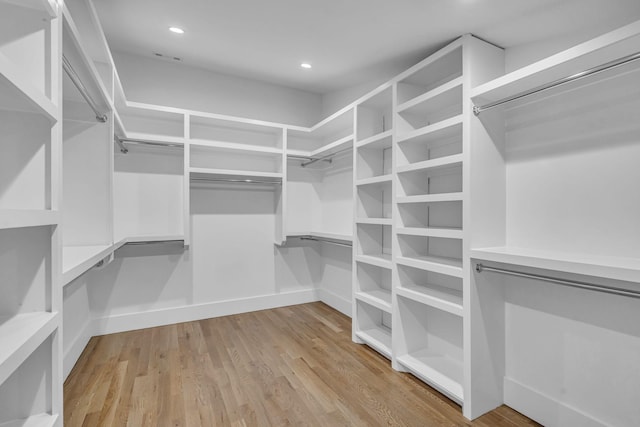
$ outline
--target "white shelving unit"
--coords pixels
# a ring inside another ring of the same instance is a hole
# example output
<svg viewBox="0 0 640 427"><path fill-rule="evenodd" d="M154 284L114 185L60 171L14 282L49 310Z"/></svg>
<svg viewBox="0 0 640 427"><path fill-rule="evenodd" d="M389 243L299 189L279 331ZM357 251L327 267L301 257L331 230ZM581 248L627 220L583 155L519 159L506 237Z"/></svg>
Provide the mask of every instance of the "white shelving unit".
<svg viewBox="0 0 640 427"><path fill-rule="evenodd" d="M60 70L61 23L57 4L47 1L35 2L0 2L0 25L3 29L0 38L0 148L0 291L3 296L0 302L0 425L62 425L57 416L62 415L61 320L62 302L60 276L60 154L61 149Z"/></svg>
<svg viewBox="0 0 640 427"><path fill-rule="evenodd" d="M629 385L640 382L636 367L639 350L637 334L627 335L627 325L639 322L637 299L563 286L562 280L576 281L607 288L639 290L640 236L637 225L640 209L636 185L640 177L635 160L640 156L639 131L635 114L640 107L638 83L640 68L636 61L490 109L481 109L484 105L510 97L637 52L640 40L639 21L476 87L471 92L472 102L482 110L473 120L471 162L483 166L471 169L471 264L517 272L521 277L488 271L472 274L470 286L469 337L471 352L470 376L477 379L470 392L475 405L470 415L475 417L503 403L546 425L602 425L633 425L640 422L635 403L638 390ZM542 358L532 352L533 345L550 350ZM558 280L553 283L531 274Z"/></svg>

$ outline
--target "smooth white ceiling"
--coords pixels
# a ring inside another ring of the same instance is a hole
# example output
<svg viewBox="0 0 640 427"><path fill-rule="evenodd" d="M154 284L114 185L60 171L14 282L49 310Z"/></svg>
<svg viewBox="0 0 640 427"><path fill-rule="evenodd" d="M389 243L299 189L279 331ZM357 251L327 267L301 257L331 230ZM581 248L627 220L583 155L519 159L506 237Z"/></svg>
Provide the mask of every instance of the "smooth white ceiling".
<svg viewBox="0 0 640 427"><path fill-rule="evenodd" d="M640 18L640 0L94 0L109 43L113 50L149 56L156 52L181 58L183 63L222 73L236 75L323 94L362 83L388 77L413 64L461 34L471 33L505 48L580 34L591 37ZM168 26L179 26L185 30L184 36L168 32ZM303 70L298 65L304 61L313 63L313 70Z"/></svg>

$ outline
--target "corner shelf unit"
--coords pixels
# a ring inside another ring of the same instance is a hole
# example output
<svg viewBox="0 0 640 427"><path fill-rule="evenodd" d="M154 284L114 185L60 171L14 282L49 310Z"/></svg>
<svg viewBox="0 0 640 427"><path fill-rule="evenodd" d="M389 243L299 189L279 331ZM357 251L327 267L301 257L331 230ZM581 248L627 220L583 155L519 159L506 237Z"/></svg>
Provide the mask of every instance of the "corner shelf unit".
<svg viewBox="0 0 640 427"><path fill-rule="evenodd" d="M59 261L61 242L60 169L62 124L61 109L61 19L57 3L44 1L0 1L0 24L3 30L0 36L0 126L3 130L0 145L0 272L0 291L3 296L0 305L0 425L61 425L58 418L62 413L62 370L58 362L62 356L62 292Z"/></svg>

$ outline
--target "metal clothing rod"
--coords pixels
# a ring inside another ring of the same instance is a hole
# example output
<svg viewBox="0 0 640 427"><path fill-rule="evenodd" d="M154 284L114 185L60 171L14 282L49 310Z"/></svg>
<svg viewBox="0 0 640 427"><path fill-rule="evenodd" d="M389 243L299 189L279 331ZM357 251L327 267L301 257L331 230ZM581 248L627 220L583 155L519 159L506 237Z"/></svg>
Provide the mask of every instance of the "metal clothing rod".
<svg viewBox="0 0 640 427"><path fill-rule="evenodd" d="M302 240L305 240L318 241L336 245L339 246L347 247L351 248L353 244L344 243L335 241L328 239L316 237L310 236L312 237L310 237L303 236L299 238Z"/></svg>
<svg viewBox="0 0 640 427"><path fill-rule="evenodd" d="M102 123L104 123L108 120L107 116L100 111L97 105L91 97L88 91L71 65L67 58L63 54L63 68L66 73L69 77L87 103L94 112L96 116L96 120Z"/></svg>
<svg viewBox="0 0 640 427"><path fill-rule="evenodd" d="M281 185L282 183L278 181L257 180L249 179L238 179L216 178L191 178L192 181L216 182L244 183L249 184L262 184Z"/></svg>
<svg viewBox="0 0 640 427"><path fill-rule="evenodd" d="M296 159L308 161L315 160L317 161L316 158L307 156L295 155L288 154L287 157L289 159ZM331 159L324 159L323 161L330 163L331 163Z"/></svg>
<svg viewBox="0 0 640 427"><path fill-rule="evenodd" d="M561 279L548 276L529 273L524 273L507 269L492 267L487 267L480 263L476 264L476 272L481 273L485 271L500 273L517 277L532 278L560 285L595 291L617 295L636 298L640 298L640 291L631 290L594 284L585 282L566 279Z"/></svg>
<svg viewBox="0 0 640 427"><path fill-rule="evenodd" d="M313 159L301 164L302 167L305 167L319 161L327 161L331 162L330 158L331 159L335 156L344 152L352 150L353 149L349 147L324 156L322 157L317 158L313 158Z"/></svg>
<svg viewBox="0 0 640 427"><path fill-rule="evenodd" d="M125 148L123 143L138 145L144 145L162 147L170 147L181 148L184 146L178 143L162 142L156 142L143 140L139 139L123 138L116 137L116 141L118 142L121 147L121 152L125 153L129 151ZM122 151L123 147L126 151Z"/></svg>
<svg viewBox="0 0 640 427"><path fill-rule="evenodd" d="M640 59L640 52L639 52L606 63L554 81L520 93L480 106L473 106L473 113L477 116L482 112L503 104L535 94L564 84L596 74L600 72L620 66L636 60Z"/></svg>

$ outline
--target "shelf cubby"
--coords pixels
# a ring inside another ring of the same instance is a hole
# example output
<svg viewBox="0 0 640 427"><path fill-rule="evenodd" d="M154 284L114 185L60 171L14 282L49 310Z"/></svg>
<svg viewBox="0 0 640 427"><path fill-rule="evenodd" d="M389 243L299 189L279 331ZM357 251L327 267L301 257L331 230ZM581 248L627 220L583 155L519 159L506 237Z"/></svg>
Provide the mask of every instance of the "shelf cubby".
<svg viewBox="0 0 640 427"><path fill-rule="evenodd" d="M391 272L389 269L383 268L369 264L356 262L356 279L355 298L371 305L390 314L392 309Z"/></svg>
<svg viewBox="0 0 640 427"><path fill-rule="evenodd" d="M457 316L463 316L463 282L462 278L454 277L404 265L398 265L397 272L399 279L399 285L396 289L397 294L435 308L446 311Z"/></svg>
<svg viewBox="0 0 640 427"><path fill-rule="evenodd" d="M392 137L390 132L385 132L383 137L365 145L357 146L357 154L356 163L357 179L360 180L390 175L392 171Z"/></svg>
<svg viewBox="0 0 640 427"><path fill-rule="evenodd" d="M407 133L398 138L398 167L401 168L424 163L438 159L443 159L462 154L463 150L462 143L462 116L457 116L444 122L440 125L426 128L427 132L423 130L416 132Z"/></svg>
<svg viewBox="0 0 640 427"><path fill-rule="evenodd" d="M206 116L190 115L190 137L192 141L203 141L218 142L218 146L232 148L236 145L238 149L257 150L255 151L263 150L267 152L282 152L283 142L283 131L281 127L269 126L251 123L244 121L239 121Z"/></svg>
<svg viewBox="0 0 640 427"><path fill-rule="evenodd" d="M356 138L358 142L367 140L385 133L393 128L392 101L392 89L390 86L358 104L356 112L357 118Z"/></svg>
<svg viewBox="0 0 640 427"><path fill-rule="evenodd" d="M358 246L358 254L368 256L384 258L390 257L391 251L391 226L387 225L363 224L358 224L357 227L356 235Z"/></svg>
<svg viewBox="0 0 640 427"><path fill-rule="evenodd" d="M356 207L356 214L358 219L390 219L392 216L392 184L390 180L386 180L374 185L360 185L356 187L357 196Z"/></svg>
<svg viewBox="0 0 640 427"><path fill-rule="evenodd" d="M462 180L462 161L437 167L416 170L412 170L398 174L398 197L411 196L418 196L442 194L459 193L463 191Z"/></svg>
<svg viewBox="0 0 640 427"><path fill-rule="evenodd" d="M195 143L190 144L190 167L196 168L220 169L264 173L282 173L282 153L258 151L248 151L202 145Z"/></svg>
<svg viewBox="0 0 640 427"><path fill-rule="evenodd" d="M457 402L462 404L463 396L463 321L462 317L398 295L398 316L399 324L395 324L395 333L400 335L396 357L397 361L413 374L445 394Z"/></svg>
<svg viewBox="0 0 640 427"><path fill-rule="evenodd" d="M353 109L349 109L339 112L327 118L311 128L292 128L288 129L287 149L297 153L305 153L312 157L317 157L330 154L347 147L353 143L353 139L354 129L353 125L354 115Z"/></svg>
<svg viewBox="0 0 640 427"><path fill-rule="evenodd" d="M413 100L398 106L398 131L402 133L414 131L457 116L462 114L462 78L458 78L421 96Z"/></svg>
<svg viewBox="0 0 640 427"><path fill-rule="evenodd" d="M356 323L354 332L355 336L374 349L386 357L390 359L392 354L392 343L391 336L392 326L390 314L365 302L357 299L355 303L356 317Z"/></svg>
<svg viewBox="0 0 640 427"><path fill-rule="evenodd" d="M397 96L398 100L398 104L403 104L429 92L436 88L462 76L463 68L462 51L462 47L460 46L447 52L440 52L432 56L428 62L401 79L398 83Z"/></svg>
<svg viewBox="0 0 640 427"><path fill-rule="evenodd" d="M398 204L398 234L419 234L423 233L427 235L430 233L446 233L461 234L462 230L462 216L463 212L462 201L445 201L443 202Z"/></svg>
<svg viewBox="0 0 640 427"><path fill-rule="evenodd" d="M462 277L462 240L457 238L428 237L411 235L397 235L399 251L397 263L456 277Z"/></svg>
<svg viewBox="0 0 640 427"><path fill-rule="evenodd" d="M138 138L148 135L160 138L164 137L173 138L184 138L184 114L173 111L169 108L156 108L143 104L127 102L126 107L119 108L118 112L128 136Z"/></svg>

